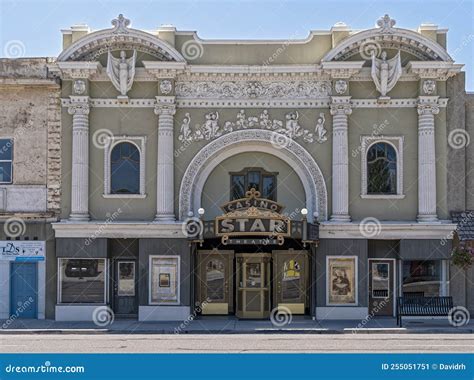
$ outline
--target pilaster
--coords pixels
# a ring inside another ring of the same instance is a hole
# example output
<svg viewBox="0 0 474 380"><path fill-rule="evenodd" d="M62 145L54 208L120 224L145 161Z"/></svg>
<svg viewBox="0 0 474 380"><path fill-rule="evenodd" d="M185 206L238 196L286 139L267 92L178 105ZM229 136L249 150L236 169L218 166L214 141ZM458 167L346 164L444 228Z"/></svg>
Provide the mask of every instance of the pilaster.
<svg viewBox="0 0 474 380"><path fill-rule="evenodd" d="M155 222L171 222L175 221L174 206L174 150L173 146L174 142L174 115L176 111L175 96L156 96L157 104L154 111L158 116L158 137L157 148L158 152L157 159L157 205Z"/></svg>
<svg viewBox="0 0 474 380"><path fill-rule="evenodd" d="M68 113L73 115L72 138L72 167L71 190L71 209L70 220L77 221L87 221L90 219L89 214L88 200L89 194L89 114L90 108L88 96L70 96L71 105L68 108Z"/></svg>
<svg viewBox="0 0 474 380"><path fill-rule="evenodd" d="M417 109L418 113L418 214L417 218L418 222L434 222L438 221L437 213L436 192L436 166L435 143L435 125L434 116L439 113L438 96L419 96Z"/></svg>
<svg viewBox="0 0 474 380"><path fill-rule="evenodd" d="M331 221L340 222L350 222L351 220L349 213L349 183L348 152L348 117L352 112L350 100L350 96L333 96L331 99L330 111L333 118L333 138L332 161L332 210Z"/></svg>

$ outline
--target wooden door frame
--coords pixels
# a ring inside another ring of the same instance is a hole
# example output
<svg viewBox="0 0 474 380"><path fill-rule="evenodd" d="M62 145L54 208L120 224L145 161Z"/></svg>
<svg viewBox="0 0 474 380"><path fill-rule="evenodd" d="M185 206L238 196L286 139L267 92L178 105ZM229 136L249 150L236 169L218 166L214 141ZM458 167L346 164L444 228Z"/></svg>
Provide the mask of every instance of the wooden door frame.
<svg viewBox="0 0 474 380"><path fill-rule="evenodd" d="M370 290L370 284L372 273L371 274L372 267L370 264L371 261L378 260L392 261L392 268L393 276L392 285L393 289L392 294L392 305L393 303L392 312L392 317L396 316L396 297L398 292L396 287L397 269L397 258L368 258L368 268L367 285L368 295L367 293L368 309L369 314L370 312L370 295L371 297Z"/></svg>

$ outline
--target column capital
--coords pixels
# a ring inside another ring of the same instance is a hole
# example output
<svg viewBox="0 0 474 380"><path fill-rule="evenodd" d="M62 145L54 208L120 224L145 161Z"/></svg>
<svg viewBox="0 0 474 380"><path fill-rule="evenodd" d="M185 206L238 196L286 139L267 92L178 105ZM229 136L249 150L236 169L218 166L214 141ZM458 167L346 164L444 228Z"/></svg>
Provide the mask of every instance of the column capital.
<svg viewBox="0 0 474 380"><path fill-rule="evenodd" d="M90 111L90 98L87 96L70 96L70 103L68 106L68 113L72 115L88 115Z"/></svg>
<svg viewBox="0 0 474 380"><path fill-rule="evenodd" d="M331 115L350 115L352 112L352 104L350 100L352 96L332 96L331 99L330 107L330 111Z"/></svg>
<svg viewBox="0 0 474 380"><path fill-rule="evenodd" d="M439 106L438 102L439 96L419 96L418 99L417 105L417 109L418 115L435 115L439 113Z"/></svg>
<svg viewBox="0 0 474 380"><path fill-rule="evenodd" d="M175 97L173 96L156 96L156 104L154 109L154 113L157 115L168 115L173 116L176 112L176 108Z"/></svg>

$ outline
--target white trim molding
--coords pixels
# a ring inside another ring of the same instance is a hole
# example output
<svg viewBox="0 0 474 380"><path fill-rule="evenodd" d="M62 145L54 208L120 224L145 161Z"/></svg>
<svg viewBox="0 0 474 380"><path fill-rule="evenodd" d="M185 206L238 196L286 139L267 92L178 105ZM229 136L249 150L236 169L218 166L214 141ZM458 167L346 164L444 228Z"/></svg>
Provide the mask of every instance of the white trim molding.
<svg viewBox="0 0 474 380"><path fill-rule="evenodd" d="M108 142L104 148L104 191L103 198L146 198L145 187L145 174L146 136L128 136L124 135L122 136L110 136ZM139 180L139 194L111 194L111 153L115 146L125 142L130 143L137 147L140 155Z"/></svg>
<svg viewBox="0 0 474 380"><path fill-rule="evenodd" d="M165 224L159 224L151 222L138 221L120 222L115 221L113 222L104 221L82 222L75 223L66 220L56 223L52 223L56 238L89 238L93 237L100 238L169 238L186 239L182 227L182 223L177 222Z"/></svg>
<svg viewBox="0 0 474 380"><path fill-rule="evenodd" d="M403 193L403 144L404 136L370 135L360 137L361 145L361 198L366 199L402 199L406 196ZM396 153L397 181L397 194L367 194L367 187L368 174L367 169L367 152L375 143L386 143L393 147Z"/></svg>
<svg viewBox="0 0 474 380"><path fill-rule="evenodd" d="M414 221L379 221L376 233L370 239L385 240L412 239L439 239L445 241L452 240L453 236L453 232L456 228L456 224L451 223L451 221L442 221L436 224L428 223L421 223ZM349 223L337 223L328 221L320 223L319 234L320 239L367 239L367 233L364 227L364 223L360 221L356 221Z"/></svg>

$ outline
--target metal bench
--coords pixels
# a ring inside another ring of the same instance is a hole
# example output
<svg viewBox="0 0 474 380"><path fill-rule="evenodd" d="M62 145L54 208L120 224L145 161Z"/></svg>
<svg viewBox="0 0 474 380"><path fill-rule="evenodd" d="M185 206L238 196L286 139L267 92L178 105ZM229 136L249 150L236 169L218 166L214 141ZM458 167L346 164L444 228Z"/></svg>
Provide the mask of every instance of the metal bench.
<svg viewBox="0 0 474 380"><path fill-rule="evenodd" d="M402 327L402 317L407 316L429 316L433 317L438 316L448 316L450 311L453 307L453 300L451 296L437 297L420 297L411 295L409 296L397 297L397 325Z"/></svg>

